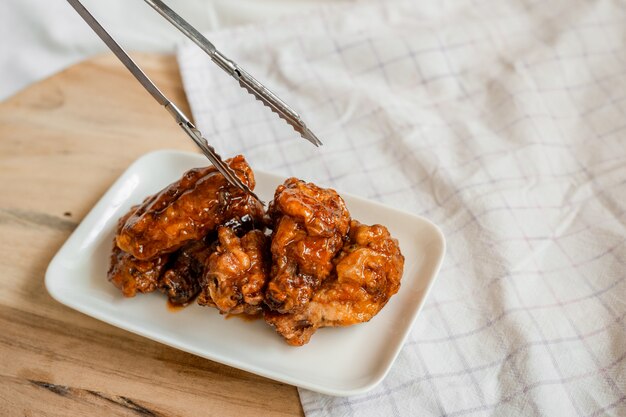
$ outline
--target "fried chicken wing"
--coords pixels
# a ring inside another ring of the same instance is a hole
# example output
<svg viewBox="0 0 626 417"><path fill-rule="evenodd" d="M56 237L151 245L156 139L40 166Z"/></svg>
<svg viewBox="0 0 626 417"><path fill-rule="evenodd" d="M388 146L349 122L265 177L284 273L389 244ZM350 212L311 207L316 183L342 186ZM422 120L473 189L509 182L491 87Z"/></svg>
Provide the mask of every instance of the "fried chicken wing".
<svg viewBox="0 0 626 417"><path fill-rule="evenodd" d="M397 240L392 238L386 228L380 225L368 226L352 221L348 241L334 261L336 275L326 280L302 311L290 314L281 314L269 311L265 313L265 320L277 330L290 345L299 346L307 343L318 328L324 327L345 326L368 321L381 310L390 298L399 290L404 262Z"/></svg>
<svg viewBox="0 0 626 417"><path fill-rule="evenodd" d="M172 255L174 259L173 263L165 272L159 282L159 289L166 294L170 302L177 305L187 305L200 291L200 281L205 270L205 261L215 249L212 245L208 244L203 240L199 241L193 241L182 248Z"/></svg>
<svg viewBox="0 0 626 417"><path fill-rule="evenodd" d="M167 261L168 255L160 255L148 260L138 260L131 255L123 251L114 244L111 257L111 263L108 272L108 280L121 290L125 297L132 297L138 293L146 293L154 291L157 287L163 268Z"/></svg>
<svg viewBox="0 0 626 417"><path fill-rule="evenodd" d="M138 293L146 293L154 291L157 287L161 275L168 258L168 255L157 256L148 260L141 260L137 259L130 254L123 251L118 247L114 238L112 252L110 260L110 266L107 274L108 280L121 290L125 297L132 297ZM118 233L126 221L134 212L138 206L134 206L129 212L118 221Z"/></svg>
<svg viewBox="0 0 626 417"><path fill-rule="evenodd" d="M222 314L260 314L291 346L305 345L319 328L350 325L370 321L399 289L404 263L397 240L381 225L368 226L352 220L343 200L335 191L293 178L278 187L266 215L261 203L232 185L213 167L188 170L182 178L133 208L119 220L107 277L127 297L160 289L173 304L186 305L197 296L197 304L216 307ZM242 155L225 161L252 190L255 185L254 174ZM271 226L272 237L265 236L265 226Z"/></svg>
<svg viewBox="0 0 626 417"><path fill-rule="evenodd" d="M321 188L313 184L304 182L295 178L290 178L276 190L274 200L270 203L269 214L274 227L271 246L272 262L271 278L266 293L266 304L272 309L281 313L294 312L306 305L310 299L314 291L330 274L333 268L332 260L341 248L349 227L350 216L343 200L334 190Z"/></svg>
<svg viewBox="0 0 626 417"><path fill-rule="evenodd" d="M202 305L215 306L221 313L240 314L238 313L256 314L262 311L263 293L268 279L269 268L268 239L261 230L251 230L240 239L230 227L219 227L218 232L219 244L215 252L210 255L202 282L202 292L198 298L198 303Z"/></svg>
<svg viewBox="0 0 626 417"><path fill-rule="evenodd" d="M229 184L223 176L213 166L188 170L182 178L143 202L137 210L128 218L117 236L117 246L138 259L146 260L158 255L173 252L193 240L199 240L218 226L232 220L262 222L264 212L261 203L248 194ZM255 185L254 174L242 155L226 161L240 179L253 190Z"/></svg>

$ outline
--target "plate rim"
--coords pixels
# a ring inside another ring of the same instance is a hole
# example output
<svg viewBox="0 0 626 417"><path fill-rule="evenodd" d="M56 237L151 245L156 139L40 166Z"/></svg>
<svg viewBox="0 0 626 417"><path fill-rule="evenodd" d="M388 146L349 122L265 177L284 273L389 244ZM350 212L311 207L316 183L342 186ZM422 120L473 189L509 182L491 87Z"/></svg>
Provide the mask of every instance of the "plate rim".
<svg viewBox="0 0 626 417"><path fill-rule="evenodd" d="M438 276L445 256L447 246L445 236L438 226L425 217L346 192L339 195L368 205L409 216L426 224L434 233L441 249L437 254L437 258L418 306L412 313L407 325L403 330L399 341L394 348L384 368L364 384L354 384L353 388L327 388L318 383L310 382L287 375L275 373L265 367L245 364L240 361L217 354L206 355L192 348L186 348L167 337L145 331L139 326L90 308L86 305L74 302L64 294L55 283L56 270L65 271L60 263L71 241L77 237L100 206L104 206L110 199L110 195L127 177L137 170L139 165L150 159L168 157L197 158L200 162L204 157L199 153L162 149L145 153L133 161L106 190L64 242L49 263L45 273L44 283L47 291L54 300L81 313L106 323L173 348L210 360L248 372L291 385L328 395L344 397L362 394L371 390L381 383L390 371L404 345L417 319L420 314ZM254 170L256 172L275 177L283 178L283 175L261 170Z"/></svg>

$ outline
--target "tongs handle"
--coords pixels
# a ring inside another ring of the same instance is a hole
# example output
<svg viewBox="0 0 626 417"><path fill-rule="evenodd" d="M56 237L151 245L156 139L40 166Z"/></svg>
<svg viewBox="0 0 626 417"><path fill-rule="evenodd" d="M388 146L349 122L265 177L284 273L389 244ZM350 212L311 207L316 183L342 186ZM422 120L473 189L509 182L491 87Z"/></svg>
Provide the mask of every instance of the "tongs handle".
<svg viewBox="0 0 626 417"><path fill-rule="evenodd" d="M197 30L179 15L170 8L163 2L159 0L145 0L145 2L188 37L188 38L193 40L198 46L208 54L211 55L217 50L216 47Z"/></svg>

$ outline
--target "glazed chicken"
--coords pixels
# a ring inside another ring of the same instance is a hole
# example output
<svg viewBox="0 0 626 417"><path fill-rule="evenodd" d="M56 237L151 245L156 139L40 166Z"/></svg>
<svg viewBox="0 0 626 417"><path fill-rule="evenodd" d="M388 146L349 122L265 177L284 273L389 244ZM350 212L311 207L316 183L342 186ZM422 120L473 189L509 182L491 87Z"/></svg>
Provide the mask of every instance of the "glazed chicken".
<svg viewBox="0 0 626 417"><path fill-rule="evenodd" d="M261 230L251 230L240 239L230 227L219 227L218 232L219 243L214 253L210 254L202 283L202 292L198 298L198 304L216 307L222 313L238 314L242 313L254 315L262 312L263 294L268 278L269 266L268 239Z"/></svg>
<svg viewBox="0 0 626 417"><path fill-rule="evenodd" d="M313 184L304 182L295 178L290 178L276 190L274 200L270 203L269 214L273 227L271 247L272 261L271 277L266 294L266 303L270 309L283 313L296 312L308 303L313 293L330 274L333 268L332 260L341 248L349 228L350 216L343 200L334 190L321 188Z"/></svg>
<svg viewBox="0 0 626 417"><path fill-rule="evenodd" d="M114 238L113 246L108 274L108 280L121 290L125 297L132 297L139 293L146 293L154 291L158 287L158 282L168 259L168 255L163 255L155 257L149 260L139 260L118 248ZM127 219L131 216L138 206L134 206L128 213L119 220L117 228L118 232L123 226Z"/></svg>
<svg viewBox="0 0 626 417"><path fill-rule="evenodd" d="M368 321L381 310L390 298L399 290L404 262L404 258L400 251L397 240L392 238L386 228L380 225L368 226L351 221L349 240L334 261L336 265L335 275L324 282L303 310L292 314L281 314L269 311L265 313L265 320L275 328L290 345L299 346L307 343L318 328L351 325Z"/></svg>
<svg viewBox="0 0 626 417"><path fill-rule="evenodd" d="M165 272L159 281L159 289L166 294L170 302L177 305L185 305L192 301L200 291L200 282L205 270L205 263L210 254L216 249L202 240L200 241L193 241L182 248L171 256L174 259L171 266Z"/></svg>
<svg viewBox="0 0 626 417"><path fill-rule="evenodd" d="M173 252L191 241L201 239L218 226L235 219L241 222L262 222L264 213L261 203L249 195L228 183L222 175L213 166L189 170L180 179L153 196L146 199L126 221L117 236L117 246L124 251L129 253L138 259L147 260L159 255ZM254 174L242 155L226 161L240 179L253 190L255 185Z"/></svg>
<svg viewBox="0 0 626 417"><path fill-rule="evenodd" d="M148 293L157 289L158 282L169 255L160 255L148 260L140 260L123 251L114 245L112 252L110 266L108 272L108 280L121 290L125 297L132 297L139 293Z"/></svg>
<svg viewBox="0 0 626 417"><path fill-rule="evenodd" d="M127 297L160 289L174 305L188 305L195 297L199 305L215 307L222 314L260 314L291 346L305 345L319 328L350 325L370 321L399 289L404 263L397 240L381 225L368 226L352 220L343 200L335 191L293 178L278 187L266 215L260 202L229 184L214 167L188 170L182 178L133 208L119 220L107 278ZM254 173L241 155L226 161L244 183L254 190ZM269 238L264 232L266 225L273 229Z"/></svg>

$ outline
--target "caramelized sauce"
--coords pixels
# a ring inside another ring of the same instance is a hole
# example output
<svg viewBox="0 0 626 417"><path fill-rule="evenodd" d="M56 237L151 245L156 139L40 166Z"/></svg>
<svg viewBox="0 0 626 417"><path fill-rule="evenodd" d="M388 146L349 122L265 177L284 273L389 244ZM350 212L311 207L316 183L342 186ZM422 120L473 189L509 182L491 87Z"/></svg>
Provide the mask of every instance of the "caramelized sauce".
<svg viewBox="0 0 626 417"><path fill-rule="evenodd" d="M172 303L168 298L167 303L167 309L171 312L178 312L180 311L189 305L190 304L178 304Z"/></svg>
<svg viewBox="0 0 626 417"><path fill-rule="evenodd" d="M224 315L225 319L237 318L246 322L252 322L260 319L264 316L262 313L252 314L247 314L243 313L239 314L229 314ZM172 302L168 299L166 304L167 308L170 312L175 313L180 311L189 306L192 303L184 304L177 304Z"/></svg>
<svg viewBox="0 0 626 417"><path fill-rule="evenodd" d="M237 318L244 321L249 322L255 321L261 319L262 317L262 313L254 314L254 315L242 313L240 314L230 314L230 313L225 315L225 319Z"/></svg>

